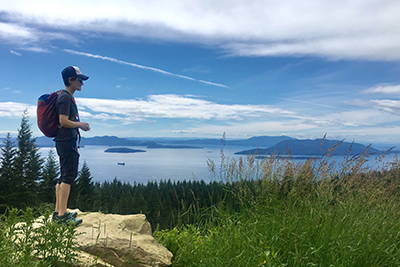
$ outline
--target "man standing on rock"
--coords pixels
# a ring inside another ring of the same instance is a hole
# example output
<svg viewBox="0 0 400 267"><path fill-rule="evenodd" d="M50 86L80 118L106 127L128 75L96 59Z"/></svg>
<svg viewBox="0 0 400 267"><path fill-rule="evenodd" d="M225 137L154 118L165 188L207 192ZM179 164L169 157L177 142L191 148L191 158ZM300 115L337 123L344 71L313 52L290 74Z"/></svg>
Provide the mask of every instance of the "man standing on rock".
<svg viewBox="0 0 400 267"><path fill-rule="evenodd" d="M90 130L89 124L84 122L80 122L77 105L73 96L76 91L80 91L84 81L90 77L82 74L79 68L75 66L68 66L62 72L62 77L66 88L59 93L56 104L56 109L59 119L59 128L54 139L60 164L60 177L56 186L56 198L55 211L53 214L53 220L60 223L64 223L78 225L83 221L76 218L77 213L67 211L67 207L71 186L74 182L78 174L79 157L78 146L80 139L79 129L86 131Z"/></svg>

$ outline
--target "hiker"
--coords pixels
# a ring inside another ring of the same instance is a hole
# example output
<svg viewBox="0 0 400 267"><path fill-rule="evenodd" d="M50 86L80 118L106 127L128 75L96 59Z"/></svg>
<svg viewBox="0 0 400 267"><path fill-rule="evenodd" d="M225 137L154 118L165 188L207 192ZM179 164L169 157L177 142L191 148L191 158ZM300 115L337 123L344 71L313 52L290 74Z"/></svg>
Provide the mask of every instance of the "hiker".
<svg viewBox="0 0 400 267"><path fill-rule="evenodd" d="M89 124L84 122L80 122L77 106L73 96L76 91L80 91L84 81L90 77L82 74L79 68L75 66L68 66L62 72L62 77L65 85L65 89L60 91L57 97L56 105L56 111L58 116L59 122L58 130L54 139L60 164L60 177L55 188L56 198L55 211L53 214L53 220L57 222L79 225L83 220L76 218L77 212L68 212L67 207L71 186L74 182L78 174L79 157L78 146L80 139L79 129L86 131L90 130Z"/></svg>

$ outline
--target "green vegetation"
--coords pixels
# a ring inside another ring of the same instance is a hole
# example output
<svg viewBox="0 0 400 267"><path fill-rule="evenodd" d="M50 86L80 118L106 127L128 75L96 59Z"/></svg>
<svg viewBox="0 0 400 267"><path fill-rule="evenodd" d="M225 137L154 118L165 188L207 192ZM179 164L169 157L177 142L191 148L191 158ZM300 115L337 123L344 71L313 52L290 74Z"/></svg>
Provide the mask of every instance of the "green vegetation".
<svg viewBox="0 0 400 267"><path fill-rule="evenodd" d="M216 209L212 220L200 220L191 225L175 227L171 230L157 231L154 236L174 254L174 266L400 266L400 163L395 162L380 171L370 171L363 169L364 158L360 156L347 159L339 170L333 168L327 159L318 164L310 160L297 165L290 161L281 162L274 160L264 161L257 190L249 190L248 184L238 181L242 185L241 190L235 193L240 200L240 211L232 213L221 209ZM251 159L248 164L241 167L234 162L223 165L222 173L240 173L252 172ZM252 178L247 176L242 179Z"/></svg>
<svg viewBox="0 0 400 267"><path fill-rule="evenodd" d="M0 216L0 266L76 266L77 246L74 240L75 233L75 229L70 226L62 225L51 222L51 213L50 209L40 210L27 209L23 212L16 209L12 209L4 215ZM38 214L41 214L40 220L40 227L33 227L34 224Z"/></svg>
<svg viewBox="0 0 400 267"><path fill-rule="evenodd" d="M325 156L321 161L308 160L301 163L275 157L258 160L251 156L244 159L227 158L221 149L220 162L207 161L208 167L214 178L215 182L191 181L173 182L169 181L151 182L145 185L123 183L119 181L93 183L89 167L85 162L71 191L70 207L88 211L99 211L122 214L144 213L155 231L155 237L174 253L173 266L400 266L400 162L397 160L374 171L365 169L365 155L349 156L337 169L329 156ZM0 224L0 266L76 266L76 245L73 241L74 230L50 222L49 217L54 201L54 187L58 174L57 160L51 152L45 161L40 158L27 119L24 114L15 146L8 135L1 150L0 177ZM43 227L33 228L33 220L42 215Z"/></svg>

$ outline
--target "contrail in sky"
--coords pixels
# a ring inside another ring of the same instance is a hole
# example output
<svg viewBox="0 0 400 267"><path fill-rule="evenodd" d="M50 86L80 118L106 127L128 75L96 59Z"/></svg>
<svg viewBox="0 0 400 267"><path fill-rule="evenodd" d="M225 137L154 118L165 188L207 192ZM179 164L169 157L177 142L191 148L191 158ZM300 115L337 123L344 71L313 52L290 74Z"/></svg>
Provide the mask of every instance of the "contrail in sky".
<svg viewBox="0 0 400 267"><path fill-rule="evenodd" d="M114 58L83 52L78 51L69 49L62 49L66 52L72 54L84 56L94 58L100 59L113 62L120 64L129 65L129 66L142 69L160 73L166 75L168 75L180 78L194 81L214 86L226 88L230 88L228 86L220 83L216 83L214 82L197 79L187 76L173 73L157 68L138 64L125 61Z"/></svg>

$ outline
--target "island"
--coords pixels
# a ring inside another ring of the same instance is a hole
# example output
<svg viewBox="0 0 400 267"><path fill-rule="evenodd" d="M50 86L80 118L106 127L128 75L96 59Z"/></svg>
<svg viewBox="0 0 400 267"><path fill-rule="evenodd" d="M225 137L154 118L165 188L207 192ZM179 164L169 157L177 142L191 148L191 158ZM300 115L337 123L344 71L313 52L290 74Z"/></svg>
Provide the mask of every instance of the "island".
<svg viewBox="0 0 400 267"><path fill-rule="evenodd" d="M327 155L334 156L357 155L371 155L378 154L383 152L368 146L353 142L354 143L345 142L342 140L338 140L316 139L312 140L308 139L304 140L299 140L288 140L282 141L275 145L271 147L263 149L259 148L237 152L234 154L243 155L290 155L313 156L322 156Z"/></svg>
<svg viewBox="0 0 400 267"><path fill-rule="evenodd" d="M146 152L145 150L141 150L126 148L109 148L104 151L104 152L111 153L133 153L142 152Z"/></svg>

